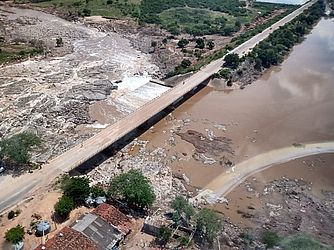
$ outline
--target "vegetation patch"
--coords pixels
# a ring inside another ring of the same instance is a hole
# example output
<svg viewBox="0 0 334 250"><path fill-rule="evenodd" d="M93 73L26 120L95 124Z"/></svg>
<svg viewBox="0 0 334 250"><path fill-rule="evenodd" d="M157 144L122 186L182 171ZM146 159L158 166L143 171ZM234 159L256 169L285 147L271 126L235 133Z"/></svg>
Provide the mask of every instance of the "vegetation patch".
<svg viewBox="0 0 334 250"><path fill-rule="evenodd" d="M281 242L280 245L284 250L333 250L333 248L325 245L309 236L300 234L288 237Z"/></svg>

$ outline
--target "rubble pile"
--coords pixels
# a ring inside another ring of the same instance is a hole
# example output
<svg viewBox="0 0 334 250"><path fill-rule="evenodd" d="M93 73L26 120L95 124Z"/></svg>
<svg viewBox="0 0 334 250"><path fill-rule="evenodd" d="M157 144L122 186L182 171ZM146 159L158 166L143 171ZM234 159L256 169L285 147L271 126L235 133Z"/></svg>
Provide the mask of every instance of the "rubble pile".
<svg viewBox="0 0 334 250"><path fill-rule="evenodd" d="M147 178L151 181L157 200L157 204L162 210L166 205L166 208L176 195L187 195L188 193L180 179L174 178L168 163L167 155L164 148L157 148L152 151L147 150L146 146L148 142L136 139L116 154L87 174L87 175L91 180L93 185L96 184L107 186L112 178L122 173L127 172L132 169L140 169ZM138 154L130 154L136 146L140 148Z"/></svg>

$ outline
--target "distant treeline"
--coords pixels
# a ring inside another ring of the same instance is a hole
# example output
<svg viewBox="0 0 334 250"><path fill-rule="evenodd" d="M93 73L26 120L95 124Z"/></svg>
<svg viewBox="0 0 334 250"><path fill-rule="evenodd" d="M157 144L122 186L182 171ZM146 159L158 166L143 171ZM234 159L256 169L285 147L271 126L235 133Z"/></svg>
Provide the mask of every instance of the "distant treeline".
<svg viewBox="0 0 334 250"><path fill-rule="evenodd" d="M290 50L294 45L301 42L305 34L309 33L315 23L320 19L324 12L325 8L323 1L318 1L311 7L292 21L272 33L269 37L258 44L246 57L250 58L254 62L257 69L268 68L272 65L276 65L283 61L284 57Z"/></svg>

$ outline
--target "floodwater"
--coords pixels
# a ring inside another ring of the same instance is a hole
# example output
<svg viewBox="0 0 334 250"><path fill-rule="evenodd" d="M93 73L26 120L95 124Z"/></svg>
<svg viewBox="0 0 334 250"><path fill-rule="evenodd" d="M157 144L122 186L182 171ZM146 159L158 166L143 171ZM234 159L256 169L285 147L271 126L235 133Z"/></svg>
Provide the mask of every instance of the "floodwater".
<svg viewBox="0 0 334 250"><path fill-rule="evenodd" d="M301 44L295 46L289 57L280 65L267 72L257 81L243 90L223 91L218 91L210 87L205 88L177 108L171 115L178 120L187 120L191 121L181 128L181 132L185 132L190 129L206 134L207 130L212 130L216 136L224 136L233 140L234 155L223 155L235 164L242 162L252 157L277 149L288 147L294 144L304 144L318 142L334 141L334 23L333 19L322 19ZM199 189L208 185L213 179L227 171L226 167L222 166L220 158L215 164L204 164L200 161L193 159L194 146L188 142L182 141L180 137L176 136L175 144L167 149L170 156L179 154L179 160L170 163L173 171L185 173L190 180L190 185ZM171 129L172 123L166 119L159 122L154 128L154 134L151 130L141 137L150 141L148 146L153 148L158 147L166 147L168 138L167 134ZM219 130L217 126L225 128Z"/></svg>

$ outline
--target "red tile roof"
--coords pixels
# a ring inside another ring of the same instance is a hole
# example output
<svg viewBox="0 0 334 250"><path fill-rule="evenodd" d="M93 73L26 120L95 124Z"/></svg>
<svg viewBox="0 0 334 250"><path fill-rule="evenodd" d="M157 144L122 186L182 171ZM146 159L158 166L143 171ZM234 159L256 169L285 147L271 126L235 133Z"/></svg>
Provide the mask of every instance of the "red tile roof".
<svg viewBox="0 0 334 250"><path fill-rule="evenodd" d="M89 239L87 237L71 228L67 227L65 227L58 233L52 238L47 241L46 244L42 245L42 244L38 246L35 250L42 250L43 245L44 246L46 250L76 250L80 249L89 250L96 250L98 249L96 245ZM60 233L64 234L62 235L64 236L60 236Z"/></svg>
<svg viewBox="0 0 334 250"><path fill-rule="evenodd" d="M100 205L92 212L92 213L100 217L106 221L107 222L111 224L121 231L122 233L127 234L132 230L133 224L131 220L124 214L118 210L118 209L111 205L105 203Z"/></svg>

